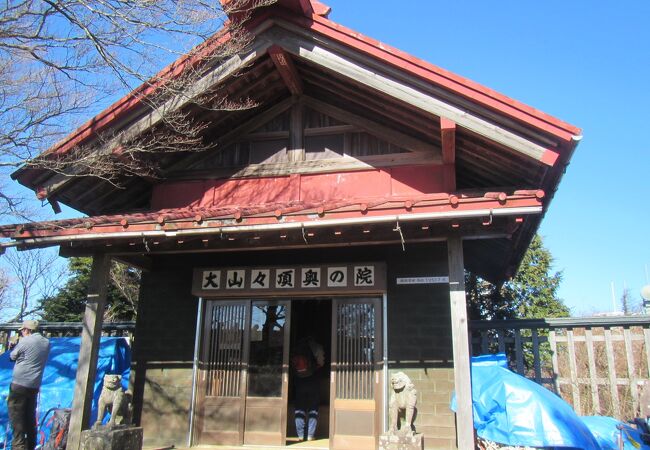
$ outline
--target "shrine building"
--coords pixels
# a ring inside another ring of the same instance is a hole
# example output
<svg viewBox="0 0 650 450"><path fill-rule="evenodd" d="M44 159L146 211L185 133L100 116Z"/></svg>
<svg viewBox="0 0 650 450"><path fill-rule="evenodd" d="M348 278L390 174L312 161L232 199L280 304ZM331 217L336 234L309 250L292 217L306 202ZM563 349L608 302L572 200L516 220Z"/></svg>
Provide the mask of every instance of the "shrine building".
<svg viewBox="0 0 650 450"><path fill-rule="evenodd" d="M495 283L513 276L553 197L582 133L578 128L329 20L330 9L316 0L279 0L276 4L256 10L246 26L254 39L246 50L222 63L207 67L185 99L218 91L253 100L254 107L228 111L195 108L191 102L175 99L170 104L203 125L202 139L215 148L201 152L166 152L156 157L161 176L125 176L118 186L103 179L23 166L12 177L55 206L65 203L88 217L2 226L3 245L27 249L58 246L61 255L94 257L71 429L72 448L81 430L88 428L89 403L110 262L114 258L143 270L134 342L133 384L136 422L144 428L145 447L214 445L283 447L296 442L294 376L289 366L293 347L308 335L324 346L325 364L317 373L320 385L319 425L313 448L374 449L387 428L391 375L401 371L409 376L418 392L417 432L423 434L426 449L473 448L467 309L464 282L465 269ZM164 130L160 115L145 102L147 91L138 90L115 103L44 154L65 154L110 134L135 137ZM457 390L458 414L449 408L452 391Z"/></svg>

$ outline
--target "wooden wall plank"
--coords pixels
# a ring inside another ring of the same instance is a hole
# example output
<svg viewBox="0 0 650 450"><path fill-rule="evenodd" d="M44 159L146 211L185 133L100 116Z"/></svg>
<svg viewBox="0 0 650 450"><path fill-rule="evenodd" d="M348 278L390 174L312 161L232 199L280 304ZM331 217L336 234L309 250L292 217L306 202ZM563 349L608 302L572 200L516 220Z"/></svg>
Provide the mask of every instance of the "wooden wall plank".
<svg viewBox="0 0 650 450"><path fill-rule="evenodd" d="M330 104L308 96L304 96L305 104L319 111L337 119L343 122L357 126L370 133L393 144L415 152L427 152L435 154L439 156L441 162L441 151L438 147L399 131L385 126Z"/></svg>
<svg viewBox="0 0 650 450"><path fill-rule="evenodd" d="M303 139L303 108L301 102L297 102L292 105L290 116L290 138L288 154L288 158L290 162L303 161L305 158L305 153Z"/></svg>

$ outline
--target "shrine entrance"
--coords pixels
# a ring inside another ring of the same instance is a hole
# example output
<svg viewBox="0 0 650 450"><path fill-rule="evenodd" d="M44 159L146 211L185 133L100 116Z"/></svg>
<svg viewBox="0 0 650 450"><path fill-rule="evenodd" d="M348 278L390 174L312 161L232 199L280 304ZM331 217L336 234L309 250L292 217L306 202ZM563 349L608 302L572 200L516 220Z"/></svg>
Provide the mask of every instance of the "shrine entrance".
<svg viewBox="0 0 650 450"><path fill-rule="evenodd" d="M383 392L382 302L380 297L336 297L332 298L304 298L288 300L208 300L204 306L197 371L193 424L193 445L262 445L285 446L298 442L294 416L296 402L295 391L296 378L290 369L290 356L299 342L308 337L322 345L324 353L324 364L315 374L319 390L318 424L315 444L320 447L342 449L373 449L382 430Z"/></svg>

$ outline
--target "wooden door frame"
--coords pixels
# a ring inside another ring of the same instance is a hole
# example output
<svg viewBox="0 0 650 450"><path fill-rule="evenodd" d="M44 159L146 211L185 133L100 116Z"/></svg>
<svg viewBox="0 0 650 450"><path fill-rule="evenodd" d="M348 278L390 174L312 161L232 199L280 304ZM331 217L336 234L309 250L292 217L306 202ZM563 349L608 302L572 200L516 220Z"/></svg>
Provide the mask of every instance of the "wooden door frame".
<svg viewBox="0 0 650 450"><path fill-rule="evenodd" d="M342 296L332 297L331 350L330 397L329 427L330 449L334 442L336 431L336 387L338 372L336 364L338 357L338 350L336 329L338 325L337 314L337 307L341 301L348 303L373 303L375 310L375 322L374 326L376 354L374 360L374 382L375 386L373 399L375 403L374 409L375 413L375 447L377 446L379 437L384 428L385 422L385 403L386 355L384 329L385 331L385 314L386 293L357 296Z"/></svg>
<svg viewBox="0 0 650 450"><path fill-rule="evenodd" d="M251 322L254 302L264 302L270 304L283 304L286 308L285 327L283 339L282 382L281 394L283 402L283 412L281 420L281 432L283 441L286 442L289 365L289 355L291 320L291 303L293 298L264 297L252 298L211 298L200 298L200 309L197 313L197 341L199 348L195 348L195 355L191 415L190 434L188 440L190 446L197 445L200 440L203 429L203 418L202 409L205 399L205 394L199 393L205 390L206 379L201 379L200 361L204 362L208 360L208 347L206 340L209 336L212 324L212 318L207 316L214 305L243 305L245 309L242 357L242 369L240 370L239 397L240 406L238 428L238 441L235 445L244 446L245 433L246 405L248 394L248 379L250 352Z"/></svg>
<svg viewBox="0 0 650 450"><path fill-rule="evenodd" d="M247 326L250 330L250 325L252 318L253 308L256 303L265 303L268 305L281 305L285 306L285 327L283 331L283 352L281 378L282 387L281 392L282 413L280 423L281 442L286 444L287 417L289 373L289 354L291 323L291 306L292 298L276 298L252 298L248 300L250 306ZM248 375L248 370L246 376L246 390L244 393L244 400L243 415L240 421L242 429L242 446L246 440L245 434L246 432L245 428L247 405L249 399L247 387ZM246 344L247 356L250 356L250 332L249 339ZM248 357L246 363L246 368L250 362Z"/></svg>
<svg viewBox="0 0 650 450"><path fill-rule="evenodd" d="M200 333L198 339L200 348L195 351L197 358L195 362L196 370L192 395L194 399L191 409L193 415L191 419L193 427L190 431L190 446L198 445L196 440L200 441L203 430L203 417L202 410L205 399L205 380L201 380L199 362L208 360L206 340L209 335L212 324L212 319L208 319L208 313L214 305L244 305L244 320L242 358L242 368L239 374L239 422L237 427L238 437L236 445L244 445L244 426L243 419L246 409L246 396L244 395L247 391L249 350L251 306L251 299L226 299L202 298L202 311L197 312L201 316Z"/></svg>

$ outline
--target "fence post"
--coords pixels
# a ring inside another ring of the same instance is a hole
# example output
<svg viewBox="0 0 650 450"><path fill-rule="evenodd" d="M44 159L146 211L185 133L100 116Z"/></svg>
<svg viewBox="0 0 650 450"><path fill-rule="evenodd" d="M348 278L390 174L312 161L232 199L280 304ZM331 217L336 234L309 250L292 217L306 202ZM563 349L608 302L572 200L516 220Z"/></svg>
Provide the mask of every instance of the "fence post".
<svg viewBox="0 0 650 450"><path fill-rule="evenodd" d="M589 327L585 329L585 340L587 348L588 363L592 397L592 409L590 414L600 414L600 399L597 378L597 372L594 351L594 347L592 329Z"/></svg>
<svg viewBox="0 0 650 450"><path fill-rule="evenodd" d="M616 370L613 345L612 340L611 329L607 326L604 330L606 349L606 353L608 364L608 374L610 382L610 390L614 412L613 416L619 416L621 411L618 390L618 380Z"/></svg>

